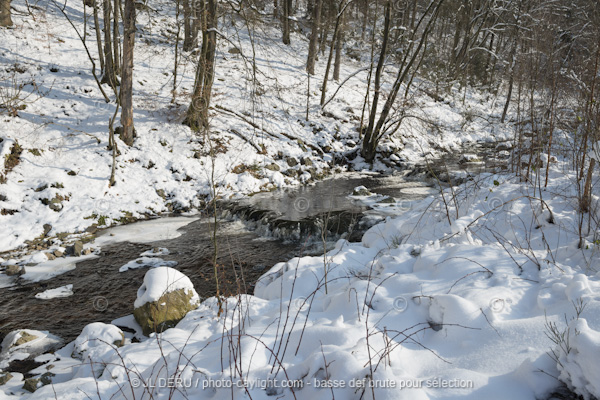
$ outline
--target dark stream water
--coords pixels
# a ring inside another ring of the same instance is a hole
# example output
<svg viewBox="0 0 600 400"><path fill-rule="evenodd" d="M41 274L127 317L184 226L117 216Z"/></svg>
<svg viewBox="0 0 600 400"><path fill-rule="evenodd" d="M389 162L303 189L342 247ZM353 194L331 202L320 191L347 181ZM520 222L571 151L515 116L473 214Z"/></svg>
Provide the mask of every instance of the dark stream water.
<svg viewBox="0 0 600 400"><path fill-rule="evenodd" d="M359 240L364 230L383 217L362 203L347 197L356 186L366 186L370 191L405 201L419 199L434 191L423 174L414 174L413 180L397 176L372 175L368 176L348 175L323 181L311 186L259 194L235 203L222 204L225 218L220 221L218 237L219 256L218 260L222 294L252 293L254 283L270 266L293 257L323 250L313 248L320 240L318 221L328 219L327 227L330 239L342 237L352 240ZM45 281L33 283L22 282L12 288L0 288L0 342L8 332L17 329L30 329L45 330L61 337L67 342L76 338L86 324L97 321L109 323L115 319L132 313L137 291L148 268L133 269L120 274L119 268L154 247L167 247L171 253L162 259L178 261L176 268L190 278L200 296L206 298L215 294L212 260L213 249L210 222L206 217L182 227L183 234L177 238L145 244L123 242L102 247L100 257L79 262L74 270ZM46 300L35 299L35 293L73 283L73 296ZM242 229L235 218L241 218L253 231ZM306 243L315 238L312 246ZM449 169L459 169L456 164Z"/></svg>

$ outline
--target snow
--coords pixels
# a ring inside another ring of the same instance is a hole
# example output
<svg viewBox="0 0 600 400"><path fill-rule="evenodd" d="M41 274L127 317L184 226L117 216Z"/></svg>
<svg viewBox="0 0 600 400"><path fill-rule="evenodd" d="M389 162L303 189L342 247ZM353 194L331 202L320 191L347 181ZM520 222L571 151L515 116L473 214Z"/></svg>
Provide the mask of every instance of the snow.
<svg viewBox="0 0 600 400"><path fill-rule="evenodd" d="M158 267L163 266L172 267L178 264L176 261L166 261L160 258L156 257L141 257L131 261L119 268L119 272L125 272L132 269L136 269L146 267Z"/></svg>
<svg viewBox="0 0 600 400"><path fill-rule="evenodd" d="M180 272L170 267L157 267L148 271L144 277L144 282L137 292L137 298L134 304L134 308L138 308L147 303L157 301L164 295L171 292L182 289L193 294L190 303L198 303L199 297L195 291L192 283L189 278Z"/></svg>
<svg viewBox="0 0 600 400"><path fill-rule="evenodd" d="M8 333L2 342L0 354L0 369L5 369L14 360L24 360L30 357L34 357L51 350L56 349L59 345L63 343L62 339L46 331L40 331L29 329L22 329ZM34 336L32 340L16 346L17 341L24 335L22 334Z"/></svg>
<svg viewBox="0 0 600 400"><path fill-rule="evenodd" d="M76 263L83 261L97 258L99 256L91 254L91 255L76 257L59 258L50 261L46 258L45 262L25 268L26 273L20 277L30 282L38 282L47 280L76 268Z"/></svg>
<svg viewBox="0 0 600 400"><path fill-rule="evenodd" d="M182 235L179 229L199 219L196 217L170 217L138 222L139 223L110 228L102 232L96 239L94 243L99 246L126 241L134 243L149 243L160 240L167 240L176 238Z"/></svg>
<svg viewBox="0 0 600 400"><path fill-rule="evenodd" d="M73 295L73 284L63 286L54 289L50 289L35 295L35 298L43 300L51 300L49 299L68 297Z"/></svg>
<svg viewBox="0 0 600 400"><path fill-rule="evenodd" d="M237 20L224 22L221 32L227 39L218 43L210 137L217 146L216 158L211 159L209 143L182 124L193 86L196 57L181 53L176 97L172 104L174 46L163 45L172 42L175 29L173 2L156 1L152 11L139 13L137 21L136 62L134 84L134 120L138 136L133 147L128 147L117 138L120 153L116 167L116 186L108 187L113 155L107 150L108 140L107 122L114 112L114 100L106 105L92 75L90 62L76 33L53 3L44 0L31 18L25 0L14 0L10 5L24 13L14 13L14 29L0 29L0 64L17 65L26 72L14 76L17 82L36 82L39 94L29 85L24 86L24 94L32 94L18 117L1 116L2 155L17 141L23 149L19 163L7 176L8 182L0 186L0 208L12 211L0 217L0 225L6 229L0 237L0 251L13 250L42 235L44 223L51 225L50 238L64 232L82 232L94 224L105 227L176 211L204 210L214 191L219 198L233 198L252 193L297 185L323 174L370 167L358 156L350 166L335 166L332 161L355 149L359 140L356 125L364 97L367 74L364 63L344 58L340 80L345 83L325 110L340 119L325 116L318 112L318 83L312 81L311 120L305 119L307 77L305 72L306 38L294 33L291 47L272 39L281 35L277 27L268 25L249 32L244 24ZM433 101L426 96L416 96L411 114L402 125L397 136L384 139L380 145L405 163L413 163L456 149L464 142L506 140L513 134L507 125L486 123L490 118L497 119L503 109L495 97L463 92L456 87L447 92L448 104ZM82 3L69 1L66 10L79 32L84 31ZM60 197L62 209L53 212L44 202ZM393 79L393 69L387 68L383 78L384 89ZM90 30L88 48L94 58L98 53ZM3 70L0 85L8 85L14 77ZM317 76L323 76L326 61L320 60L315 68ZM439 132L431 132L423 117L441 128ZM390 169L378 160L372 170L381 171ZM331 148L322 156L310 147ZM232 46L239 48L243 55L228 54ZM462 116L468 111L469 115L486 117L467 120ZM280 165L280 172L266 169L271 164ZM338 89L332 81L327 98ZM251 55L256 64L255 71L248 64ZM287 165L288 157L296 160L296 166ZM262 127L258 129L244 121L242 117ZM260 83L253 84L253 73L260 77ZM301 164L304 159L312 160L312 166Z"/></svg>
<svg viewBox="0 0 600 400"><path fill-rule="evenodd" d="M0 389L0 396L9 399L170 398L337 399L503 399L528 400L548 398L561 382L586 399L600 398L600 249L597 232L581 232L571 161L558 159L551 163L549 186L533 185L512 175L480 174L475 180L434 194L435 189L417 187L403 190L432 195L420 202L380 204L382 196L361 196L358 200L390 210L385 220L368 230L358 244L340 240L326 255L299 257L275 265L257 281L253 295L206 299L176 327L134 344L116 326L136 326L130 315L114 321L114 325L94 323L87 326L76 340L53 354L37 355L60 341L48 333L32 331L39 339L11 348L19 333L10 333L3 342L0 369L10 360L31 357L54 365L55 380L32 395L23 391L21 373ZM62 232L81 232L93 224L107 226L175 211L201 210L212 195L225 199L306 182L330 167L328 161L353 149L359 140L356 125L320 115L311 103L311 121L304 121L306 86L304 38L295 34L290 47L273 42L277 28L265 27L253 33L254 47L238 21L227 21L221 32L246 54L256 54L257 70L262 77L260 102L247 97L252 84L244 59L226 52L232 44L220 39L213 102L235 112L213 111L211 137L219 150L212 159L202 139L180 124L193 80L194 57L183 56L176 100L171 104L173 48L157 42L173 25L173 16L157 1L161 21L150 12L138 15L139 44L136 48L135 120L138 137L131 148L118 141L117 186L108 188L111 155L107 150L106 123L115 105L102 103L78 38L51 4L41 19L15 14L15 30L0 30L0 42L20 51L0 53L2 64L22 63L47 95L32 103L16 118L1 116L2 156L17 139L24 150L19 163L0 187L0 208L16 212L0 216L0 251L15 249L43 234L43 224L51 224L51 238ZM415 162L469 142L510 139L511 128L497 121L503 107L495 96L450 88L444 104L418 95L412 117L403 122L397 136L385 140L380 147L395 155L394 160ZM187 217L157 219L107 229L95 241L96 248L121 241L144 243L178 237L178 229L197 219L191 211ZM200 300L189 279L173 268L158 266L147 271L134 308L159 299L164 294L180 288L192 292L194 303ZM345 60L341 76L353 76L326 110L351 121L363 100L366 78L363 64ZM17 259L3 253L2 265L34 263L21 278L35 282L76 267L75 262L95 255L46 261L37 253ZM163 264L164 249L145 254L122 267ZM331 147L331 153L320 159L305 144ZM568 342L554 343L549 336L549 326L555 326ZM50 210L42 201L63 197L61 211ZM430 117L441 131L432 133L419 117ZM359 155L349 166L357 170L370 168ZM244 124L239 115L254 119L265 131ZM259 153L232 130L266 149ZM81 1L68 4L74 14L83 14ZM387 170L382 160L375 161L372 171ZM2 273L0 287L15 283ZM24 1L16 0L11 5L24 10ZM276 162L281 172L263 168ZM322 76L324 62L320 59L316 72ZM76 26L83 30L83 22L74 15ZM58 73L48 72L49 65L58 66ZM280 135L286 131L299 142ZM463 118L467 113L485 118ZM301 162L312 159L312 169ZM45 364L32 373L42 374Z"/></svg>
<svg viewBox="0 0 600 400"><path fill-rule="evenodd" d="M592 399L594 397L598 398L600 394L600 364L598 361L600 358L600 331L593 330L588 325L586 318L572 320L568 325L569 341L565 345L559 346L555 349L558 359L557 366L560 372L560 378L563 382L567 382L569 387L576 393L580 395L586 400Z"/></svg>
<svg viewBox="0 0 600 400"><path fill-rule="evenodd" d="M547 222L548 212L539 207L529 185L509 176L487 175L475 182L452 188L460 201L447 203L451 224L441 195L433 195L368 230L359 244L341 240L323 257L297 257L274 266L257 281L254 294L224 298L221 313L216 297L205 300L175 327L151 338L115 349L107 347L94 356L108 367L91 371L85 363L75 366L70 378L36 391L36 396L55 395L84 399L99 390L100 398L110 398L126 387L126 398L167 397L173 387L166 383L169 379L190 398L247 398L267 398L271 395L303 399L362 398L393 399L513 398L523 400L546 398L558 387L558 377L574 391L588 400L599 396L600 305L597 248L576 249L576 213L555 192L563 193L570 179L556 165L552 171L554 185L544 200L553 212L554 223ZM173 269L162 267L149 269L135 306L158 299L165 292L179 288L193 289L188 279ZM494 234L517 241L529 240L529 253L513 251L498 244ZM558 347L548 337L548 322L567 332L569 347ZM494 212L489 209L490 193L505 205ZM556 243L550 258L542 237L549 243ZM130 316L122 319L123 326L135 325ZM526 229L532 220L538 222L538 229ZM572 303L586 305L578 314ZM549 355L554 350L559 363Z"/></svg>

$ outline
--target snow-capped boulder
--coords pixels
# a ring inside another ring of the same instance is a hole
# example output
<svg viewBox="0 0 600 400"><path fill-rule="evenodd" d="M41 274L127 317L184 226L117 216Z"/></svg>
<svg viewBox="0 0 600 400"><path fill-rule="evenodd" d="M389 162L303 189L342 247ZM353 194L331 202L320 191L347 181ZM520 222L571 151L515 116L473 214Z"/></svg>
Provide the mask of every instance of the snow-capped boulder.
<svg viewBox="0 0 600 400"><path fill-rule="evenodd" d="M119 328L114 325L98 322L86 325L83 329L81 333L74 342L72 357L82 360L83 364L77 372L75 377L98 377L103 373L105 366L111 362L111 359L117 355L118 348L125 344L125 340L123 332Z"/></svg>
<svg viewBox="0 0 600 400"><path fill-rule="evenodd" d="M76 339L74 343L73 353L73 357L83 359L97 348L106 347L113 348L114 346L119 347L123 345L124 335L121 329L113 325L100 322L97 322L86 325L83 329L81 333Z"/></svg>
<svg viewBox="0 0 600 400"><path fill-rule="evenodd" d="M134 317L142 328L145 335L155 332L161 332L176 325L190 311L198 307L199 298L189 278L175 269L167 267L158 267L147 272L144 278L144 282L138 291L136 300L134 304Z"/></svg>

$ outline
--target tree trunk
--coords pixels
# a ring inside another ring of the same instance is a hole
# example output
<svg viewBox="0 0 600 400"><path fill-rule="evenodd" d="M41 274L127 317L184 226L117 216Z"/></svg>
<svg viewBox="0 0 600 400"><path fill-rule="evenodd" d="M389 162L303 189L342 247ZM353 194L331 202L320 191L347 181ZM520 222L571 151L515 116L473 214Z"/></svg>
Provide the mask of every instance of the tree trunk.
<svg viewBox="0 0 600 400"><path fill-rule="evenodd" d="M338 82L340 78L341 58L341 54L343 49L343 43L345 39L345 17L343 12L340 18L341 18L339 29L336 42L336 50L334 66L333 79Z"/></svg>
<svg viewBox="0 0 600 400"><path fill-rule="evenodd" d="M401 86L406 80L410 73L415 74L418 69L419 63L413 68L415 62L420 56L437 17L440 8L444 0L432 1L417 24L410 38L410 44L406 51L397 74L396 79L388 96L381 113L374 128L373 127L377 110L375 100L371 112L369 124L362 143L361 154L367 162L372 162L375 158L377 146L380 140L387 131L382 128L387 121ZM416 36L416 31L424 20L427 15L430 15L426 25L419 37ZM391 17L389 1L386 7L386 19ZM389 27L384 36L389 38Z"/></svg>
<svg viewBox="0 0 600 400"><path fill-rule="evenodd" d="M197 4L196 0L183 0L184 22L184 34L183 51L192 51L197 45L199 28L198 27L198 15Z"/></svg>
<svg viewBox="0 0 600 400"><path fill-rule="evenodd" d="M134 133L133 114L132 91L134 48L136 27L135 26L135 4L134 0L125 0L125 6L123 24L123 54L122 79L120 91L122 108L121 119L121 123L123 127L122 136L122 140L130 147L133 143Z"/></svg>
<svg viewBox="0 0 600 400"><path fill-rule="evenodd" d="M193 130L198 131L203 128L208 128L209 123L208 112L210 104L212 87L214 77L215 57L216 52L217 8L217 0L200 0L202 20L202 48L197 70L192 100L188 110L186 120L183 122Z"/></svg>
<svg viewBox="0 0 600 400"><path fill-rule="evenodd" d="M103 0L103 20L104 42L104 50L105 68L103 71L102 83L108 83L116 91L117 84L114 63L112 45L111 22L112 9L111 0Z"/></svg>
<svg viewBox="0 0 600 400"><path fill-rule="evenodd" d="M121 75L121 61L122 57L120 49L120 45L121 41L120 39L119 22L121 16L120 1L118 0L114 0L113 15L113 53L114 51L113 63L115 74L119 76Z"/></svg>
<svg viewBox="0 0 600 400"><path fill-rule="evenodd" d="M389 1L385 8L385 18L383 34L383 41L375 75L375 89L372 107L370 112L369 123L363 139L362 156L368 161L372 161L375 156L375 151L371 152L371 145L377 110L378 102L380 96L381 84L381 75L382 75L390 32L391 14L391 6Z"/></svg>
<svg viewBox="0 0 600 400"><path fill-rule="evenodd" d="M281 15L282 22L282 36L283 34L282 40L284 44L288 45L291 43L290 38L290 9L288 0L281 0L282 8L282 17Z"/></svg>
<svg viewBox="0 0 600 400"><path fill-rule="evenodd" d="M322 108L325 102L327 87L332 60L338 38L341 21L346 5L344 4L346 0L341 0L339 4L338 11L336 18L336 22L333 34L331 41L329 54L325 73L322 86L321 93L320 105Z"/></svg>
<svg viewBox="0 0 600 400"><path fill-rule="evenodd" d="M12 18L11 20L11 15L10 6L11 0L0 0L0 27L8 27L13 25Z"/></svg>
<svg viewBox="0 0 600 400"><path fill-rule="evenodd" d="M315 66L318 47L319 29L321 16L322 4L323 0L317 0L317 1L313 9L312 20L311 34L310 38L308 54L307 63L307 72L312 75L316 74L314 70Z"/></svg>
<svg viewBox="0 0 600 400"><path fill-rule="evenodd" d="M102 41L101 30L99 22L98 11L97 6L97 2L98 1L94 0L92 5L93 9L93 14L95 30L97 46L98 46L98 53L100 65L100 68L103 72L105 68L104 54L102 48Z"/></svg>

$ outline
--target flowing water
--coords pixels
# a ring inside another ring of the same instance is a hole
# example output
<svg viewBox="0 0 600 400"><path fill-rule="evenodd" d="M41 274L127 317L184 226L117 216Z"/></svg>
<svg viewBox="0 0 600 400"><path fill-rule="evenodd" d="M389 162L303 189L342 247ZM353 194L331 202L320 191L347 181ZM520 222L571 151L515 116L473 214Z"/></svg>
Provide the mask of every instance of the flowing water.
<svg viewBox="0 0 600 400"><path fill-rule="evenodd" d="M398 201L413 201L435 192L431 176L439 176L447 170L460 170L455 158L441 163L414 168L411 179L405 178L407 174L386 176L349 174L320 182L315 185L254 195L237 202L221 204L223 212L218 227L218 267L222 294L252 293L254 283L270 266L297 256L322 251L321 240L324 225L327 239L332 240L343 237L352 241L359 240L365 229L386 216L385 203L376 212L363 203L347 196L358 186L365 186L372 192L393 198ZM109 323L115 319L132 313L137 291L148 268L135 269L120 273L119 268L154 247L166 247L171 253L162 259L177 261L177 268L190 278L200 296L205 298L215 295L215 284L212 259L214 252L211 235L212 225L208 218L202 218L182 228L183 234L177 238L145 244L122 242L102 247L100 257L79 262L75 269L48 280L34 283L21 282L12 288L0 288L0 342L8 332L17 329L29 329L46 330L68 341L73 340L88 323L99 321ZM45 300L35 299L35 294L51 288L73 284L73 296ZM477 173L482 165L477 165L472 173Z"/></svg>

